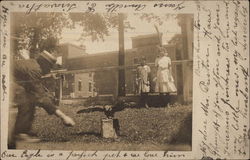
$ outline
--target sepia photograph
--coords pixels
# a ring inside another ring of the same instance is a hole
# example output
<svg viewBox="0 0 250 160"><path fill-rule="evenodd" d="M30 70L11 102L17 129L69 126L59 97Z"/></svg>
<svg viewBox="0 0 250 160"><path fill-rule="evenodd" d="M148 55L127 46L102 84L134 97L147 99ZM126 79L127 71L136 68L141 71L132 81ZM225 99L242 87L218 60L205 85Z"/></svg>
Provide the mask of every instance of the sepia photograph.
<svg viewBox="0 0 250 160"><path fill-rule="evenodd" d="M58 159L63 160L112 160L116 159L141 160L176 159L249 159L250 134L249 121L249 2L245 0L186 1L182 0L162 1L6 1L0 2L0 63L1 67L0 72L0 106L0 160Z"/></svg>
<svg viewBox="0 0 250 160"><path fill-rule="evenodd" d="M193 34L194 18L193 14L121 13L37 12L32 12L28 14L24 12L11 12L10 17L10 46L11 60L10 101L8 125L8 149L34 150L38 149L49 150L80 150L117 151L121 150L132 151L152 150L157 151L192 151L193 69Z"/></svg>

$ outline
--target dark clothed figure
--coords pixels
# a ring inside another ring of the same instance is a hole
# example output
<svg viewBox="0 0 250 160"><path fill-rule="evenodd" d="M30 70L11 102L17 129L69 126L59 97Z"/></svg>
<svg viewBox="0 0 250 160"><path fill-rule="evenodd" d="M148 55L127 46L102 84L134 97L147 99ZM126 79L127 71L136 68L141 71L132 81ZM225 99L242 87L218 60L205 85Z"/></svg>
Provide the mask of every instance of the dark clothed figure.
<svg viewBox="0 0 250 160"><path fill-rule="evenodd" d="M40 67L40 66L36 60L31 59L29 60L18 60L15 62L14 69L14 78L17 86L16 91L15 99L14 100L17 105L18 103L18 112L16 124L16 133L27 133L30 131L34 117L35 109L36 106L44 108L48 114L55 114L56 109L57 109L55 105L54 104L53 96L48 92L46 88L42 83L41 79L42 75L42 71Z"/></svg>
<svg viewBox="0 0 250 160"><path fill-rule="evenodd" d="M53 66L56 62L56 58L46 51L43 51L36 59L22 60L17 60L14 62L13 75L14 75L12 84L14 97L12 101L13 105L18 107L18 111L16 119L14 136L10 133L9 140L10 144L15 144L17 140L24 141L33 143L41 140L35 137L30 131L32 126L33 118L34 120L35 108L36 106L44 108L47 113L51 115L51 114L55 115L62 120L63 124L67 126L74 126L75 122L68 116L66 115L60 110L56 107L55 100L56 99L48 90L43 84L42 77L43 76L49 73ZM12 121L14 118L12 115Z"/></svg>

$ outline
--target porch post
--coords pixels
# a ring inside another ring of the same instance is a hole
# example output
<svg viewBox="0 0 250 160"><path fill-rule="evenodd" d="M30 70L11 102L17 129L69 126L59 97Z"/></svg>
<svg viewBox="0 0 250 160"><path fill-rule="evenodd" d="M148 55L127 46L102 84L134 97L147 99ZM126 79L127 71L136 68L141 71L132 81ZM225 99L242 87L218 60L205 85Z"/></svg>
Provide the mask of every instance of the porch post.
<svg viewBox="0 0 250 160"><path fill-rule="evenodd" d="M119 67L124 67L125 60L124 57L125 59L124 52L124 15L121 13L119 13L119 24L118 28L119 36L119 56L118 61L119 59L118 63L119 61ZM125 96L126 92L125 89L125 70L124 68L120 68L118 72L119 72L118 75L118 96Z"/></svg>
<svg viewBox="0 0 250 160"><path fill-rule="evenodd" d="M59 100L61 103L62 97L62 90L63 84L62 86L63 80L63 75L62 75L59 81Z"/></svg>

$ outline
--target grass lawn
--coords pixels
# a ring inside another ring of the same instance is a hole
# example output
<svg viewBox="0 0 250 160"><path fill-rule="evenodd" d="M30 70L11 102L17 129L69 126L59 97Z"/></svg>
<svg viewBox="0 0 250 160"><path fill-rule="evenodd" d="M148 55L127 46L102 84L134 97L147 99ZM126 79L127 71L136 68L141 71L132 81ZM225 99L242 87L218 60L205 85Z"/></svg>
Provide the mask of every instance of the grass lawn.
<svg viewBox="0 0 250 160"><path fill-rule="evenodd" d="M94 112L77 114L76 112L84 108L81 106L74 107L68 106L60 106L60 109L66 113L74 119L77 125L73 127L65 127L57 117L48 115L43 109L38 108L35 117L32 130L41 138L45 141L34 144L19 143L17 148L24 149L43 149L88 150L191 150L192 120L192 107L188 106L176 105L175 107L151 108L148 109L144 108L128 108L115 114L115 118L119 119L120 129L120 134L119 138L115 140L109 139L105 139L101 137L101 119L106 116L101 112Z"/></svg>

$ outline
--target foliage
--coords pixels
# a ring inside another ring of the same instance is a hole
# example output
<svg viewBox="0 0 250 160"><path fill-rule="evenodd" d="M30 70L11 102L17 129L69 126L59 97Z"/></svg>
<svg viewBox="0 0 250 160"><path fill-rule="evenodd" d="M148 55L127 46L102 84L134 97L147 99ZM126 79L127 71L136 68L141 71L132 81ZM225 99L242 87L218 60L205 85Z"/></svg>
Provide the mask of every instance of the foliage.
<svg viewBox="0 0 250 160"><path fill-rule="evenodd" d="M155 144L174 144L178 143L191 145L192 125L192 107L180 105L176 104L169 107L155 108L153 107L148 109L144 108L127 108L117 113L115 116L119 121L120 127L120 142L142 144L147 142ZM108 143L107 139L101 137L101 118L105 118L104 112L93 112L80 114L76 114L76 112L85 107L81 106L72 107L70 104L69 106L60 106L60 109L76 121L76 125L72 128L65 128L58 118L53 116L49 116L41 109L38 110L33 127L33 131L37 132L39 137L47 141L55 141L59 142L66 141L74 142L75 141L84 143L95 142L99 144Z"/></svg>
<svg viewBox="0 0 250 160"><path fill-rule="evenodd" d="M37 53L46 50L50 52L54 51L61 37L62 31L64 28L68 28L73 29L77 27L81 27L81 33L79 33L80 37L79 41L83 44L87 37L91 37L92 41L104 40L106 35L107 36L111 33L110 29L118 28L119 13L77 13L47 12L43 13L41 12L39 13L32 13L28 14L22 13L13 13L12 18L13 25L12 26L12 32L14 39L13 45L15 54L19 54L20 50L24 49L29 51L31 58L35 57ZM176 15L167 14L159 16L152 13L145 13L141 14L136 14L141 20L145 20L150 23L153 22L162 25L164 21L170 18L175 18ZM128 29L134 29L130 24L125 14L124 19L124 25L125 31Z"/></svg>
<svg viewBox="0 0 250 160"><path fill-rule="evenodd" d="M172 18L176 19L178 16L175 14L163 14L159 15L152 13L137 13L139 14L134 14L138 16L139 16L140 19L148 22L149 23L155 23L159 25L162 25L164 21L166 21Z"/></svg>
<svg viewBox="0 0 250 160"><path fill-rule="evenodd" d="M105 36L109 36L109 29L118 27L118 14L85 13L51 13L45 12L47 13L32 13L28 14L20 13L13 13L13 26L12 31L14 39L14 53L18 54L20 50L25 49L29 51L31 57L35 57L36 54L44 50L51 52L53 52L57 45L62 33L63 28L68 28L72 29L77 26L81 26L81 33L79 33L81 36L80 41L84 41L86 37L91 37L92 41L100 40L104 40ZM128 22L125 22L125 27L130 28Z"/></svg>
<svg viewBox="0 0 250 160"><path fill-rule="evenodd" d="M14 47L14 52L17 53L21 50L24 49L29 50L29 52L34 54L29 55L32 57L36 55L35 54L42 51L42 50L53 51L60 37L63 27L73 27L70 21L66 15L62 13L34 13L30 14L18 13L13 13L13 35L15 40Z"/></svg>
<svg viewBox="0 0 250 160"><path fill-rule="evenodd" d="M112 17L109 19L106 19L105 15L97 13L88 13L82 14L76 13L72 13L71 12L70 17L74 22L74 24L76 23L82 27L81 34L81 38L78 40L83 41L84 41L86 37L91 37L92 39L92 41L99 40L99 39L104 40L104 36L108 36L109 35L109 31L108 28L112 26L113 27L117 27L116 22L112 22L114 21L114 18ZM109 24L112 23L113 23L113 25ZM110 20L110 23L109 21Z"/></svg>

